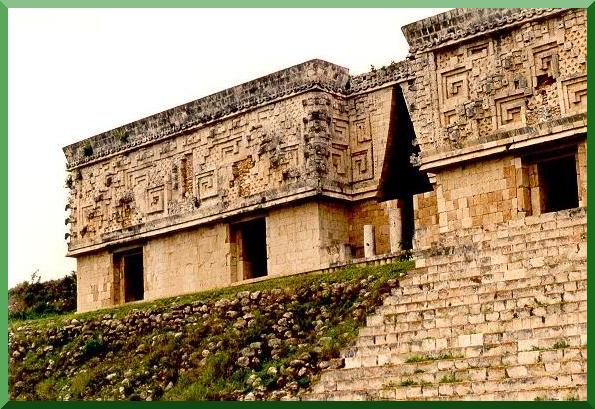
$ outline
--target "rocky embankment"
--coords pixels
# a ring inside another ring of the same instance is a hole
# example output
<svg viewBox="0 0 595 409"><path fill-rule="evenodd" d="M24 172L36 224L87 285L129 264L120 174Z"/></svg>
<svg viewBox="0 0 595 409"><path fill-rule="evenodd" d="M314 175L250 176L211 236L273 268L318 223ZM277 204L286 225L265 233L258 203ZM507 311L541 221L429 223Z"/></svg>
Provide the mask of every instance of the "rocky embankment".
<svg viewBox="0 0 595 409"><path fill-rule="evenodd" d="M316 380L320 372L328 368L338 368L343 365L339 352L353 341L365 319L399 283L398 278L412 265L411 261L381 266L344 269L335 273L282 278L244 286L152 303L145 303L112 310L53 319L13 322L9 327L9 399L105 400L212 399L248 400L296 398Z"/></svg>

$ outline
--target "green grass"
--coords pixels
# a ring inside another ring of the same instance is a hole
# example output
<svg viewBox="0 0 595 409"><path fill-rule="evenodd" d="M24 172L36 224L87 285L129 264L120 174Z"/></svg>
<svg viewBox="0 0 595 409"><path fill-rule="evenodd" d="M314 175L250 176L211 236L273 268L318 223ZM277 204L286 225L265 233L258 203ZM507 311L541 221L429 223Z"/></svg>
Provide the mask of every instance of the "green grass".
<svg viewBox="0 0 595 409"><path fill-rule="evenodd" d="M72 397L76 398L80 398L83 394L85 390L90 383L94 379L92 374L89 370L85 370L77 373L72 379L70 383L70 388L72 395Z"/></svg>
<svg viewBox="0 0 595 409"><path fill-rule="evenodd" d="M444 360L460 358L460 356L456 356L449 352L445 352L447 353L442 353L438 355L413 355L409 357L405 360L405 363L416 363L429 361L440 360Z"/></svg>
<svg viewBox="0 0 595 409"><path fill-rule="evenodd" d="M23 345L28 353L9 367L9 391L12 399L124 399L205 400L233 399L260 388L270 393L287 383L294 382L298 387L306 388L318 377L318 371L311 368L304 374L290 373L290 363L305 353L311 354L316 362L338 358L342 349L352 344L365 320L365 316L383 301L381 295L388 293L386 281L400 277L413 266L413 262L404 261L383 266L349 267L330 273L320 273L285 277L149 302L136 303L82 314L69 314L54 318L25 321L11 321L10 326L15 345ZM238 302L237 294L241 291L261 291L269 297L250 305L248 310L241 310L240 314L251 313L250 325L238 330L235 326L237 319L227 317L221 309L216 314L211 311L214 301L222 299ZM143 331L141 313L163 315L192 306L195 301L210 302L208 314L192 313L193 320L176 324L173 319L162 326L156 324ZM239 365L240 352L256 342L262 343L257 362L247 368ZM74 317L86 328L81 335L63 335L57 340L49 339L63 332ZM283 312L292 313L294 325L278 333L274 329ZM127 323L122 330L106 329L99 324L106 313L120 325ZM282 341L275 351L266 343L273 332ZM329 289L333 283L341 283L344 292L333 295ZM46 370L50 360L56 363L49 379ZM15 384L20 381L24 384L15 390ZM247 380L257 378L256 386ZM324 325L316 324L324 316ZM45 351L52 341L53 349ZM288 329L292 335L283 335Z"/></svg>
<svg viewBox="0 0 595 409"><path fill-rule="evenodd" d="M36 392L40 399L45 400L55 400L57 397L57 392L56 381L52 377L47 379L43 380L36 385Z"/></svg>
<svg viewBox="0 0 595 409"><path fill-rule="evenodd" d="M550 347L544 347L532 346L531 350L534 351L543 351L561 349L570 348L570 344L564 339L562 339L557 341Z"/></svg>

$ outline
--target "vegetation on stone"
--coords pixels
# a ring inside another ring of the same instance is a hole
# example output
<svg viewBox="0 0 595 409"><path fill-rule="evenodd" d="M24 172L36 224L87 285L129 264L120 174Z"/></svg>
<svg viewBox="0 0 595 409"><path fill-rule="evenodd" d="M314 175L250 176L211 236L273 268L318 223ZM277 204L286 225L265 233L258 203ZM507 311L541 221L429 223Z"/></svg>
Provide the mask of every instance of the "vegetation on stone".
<svg viewBox="0 0 595 409"><path fill-rule="evenodd" d="M117 309L12 323L9 329L9 395L10 399L108 400L119 399L142 400L236 400L293 399L308 388L322 370L342 367L339 351L352 343L365 319L399 283L398 279L413 263L406 261L377 267L346 268L329 274L315 274L287 277L165 300L127 305Z"/></svg>
<svg viewBox="0 0 595 409"><path fill-rule="evenodd" d="M458 358L461 356L456 356L449 352L445 352L437 355L415 355L408 357L405 361L405 363L413 363L429 361L440 360L444 360Z"/></svg>

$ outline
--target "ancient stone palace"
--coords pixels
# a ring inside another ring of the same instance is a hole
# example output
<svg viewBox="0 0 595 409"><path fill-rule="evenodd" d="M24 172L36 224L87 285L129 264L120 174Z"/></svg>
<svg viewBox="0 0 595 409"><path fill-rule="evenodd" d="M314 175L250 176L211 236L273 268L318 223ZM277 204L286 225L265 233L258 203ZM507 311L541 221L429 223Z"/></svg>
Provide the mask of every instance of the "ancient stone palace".
<svg viewBox="0 0 595 409"><path fill-rule="evenodd" d="M475 269L485 275L500 273L505 280L524 277L531 268L547 268L574 259L572 270L586 281L586 11L582 9L457 9L407 25L402 30L410 46L408 58L354 77L346 68L320 60L308 61L86 139L64 148L68 168L69 214L68 255L77 259L78 311L85 311L140 300L147 300L225 286L246 280L314 271L367 260L379 261L412 249L418 268L429 268L446 283L453 270Z"/></svg>

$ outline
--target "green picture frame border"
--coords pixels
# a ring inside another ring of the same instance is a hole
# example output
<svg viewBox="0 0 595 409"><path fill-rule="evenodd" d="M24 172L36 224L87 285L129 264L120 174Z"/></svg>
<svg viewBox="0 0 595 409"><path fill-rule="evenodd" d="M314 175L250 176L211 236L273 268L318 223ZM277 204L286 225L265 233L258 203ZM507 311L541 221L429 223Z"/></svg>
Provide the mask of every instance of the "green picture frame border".
<svg viewBox="0 0 595 409"><path fill-rule="evenodd" d="M442 1L434 0L403 0L399 2L386 0L288 0L281 2L266 0L86 0L0 0L0 209L0 225L1 239L0 259L6 272L0 283L1 289L6 293L1 299L0 326L8 329L8 171L8 22L9 8L220 8L248 7L253 8L333 8L348 7L352 8L439 7L459 7L463 8L490 7L504 8L513 7L559 7L587 9L587 40L589 45L595 32L595 18L588 17L595 14L595 3L578 0L568 0L564 2L557 0L475 0ZM396 408L425 408L433 406L445 409L479 407L483 409L504 408L511 404L515 408L595 408L595 370L587 370L587 401L490 402L466 401L444 402L411 401L389 402L280 402L276 401L262 402L139 402L120 401L100 402L93 401L51 402L26 402L8 401L8 337L4 336L0 344L6 360L0 360L0 378L7 380L0 383L0 404L6 408L33 408L96 407L109 407L128 408L148 405L154 408L168 407L187 408L205 407L210 408L242 405L251 406L281 407L285 408L299 406L334 408L339 407L363 407L373 405L375 409ZM595 45L592 54L587 46L587 79L588 89L595 89ZM589 98L587 113L588 122L593 121L595 114L595 99ZM595 145L587 143L587 162L595 153ZM588 303L587 320L595 314L595 302ZM594 189L588 186L587 194L588 202L595 200ZM587 279L587 298L593 299L593 288ZM588 261L595 254L588 237ZM595 176L595 171L588 165L587 169L588 180ZM587 216L587 231L591 230L595 223ZM593 326L586 325L588 338L594 333ZM593 347L587 343L588 354L593 354Z"/></svg>

